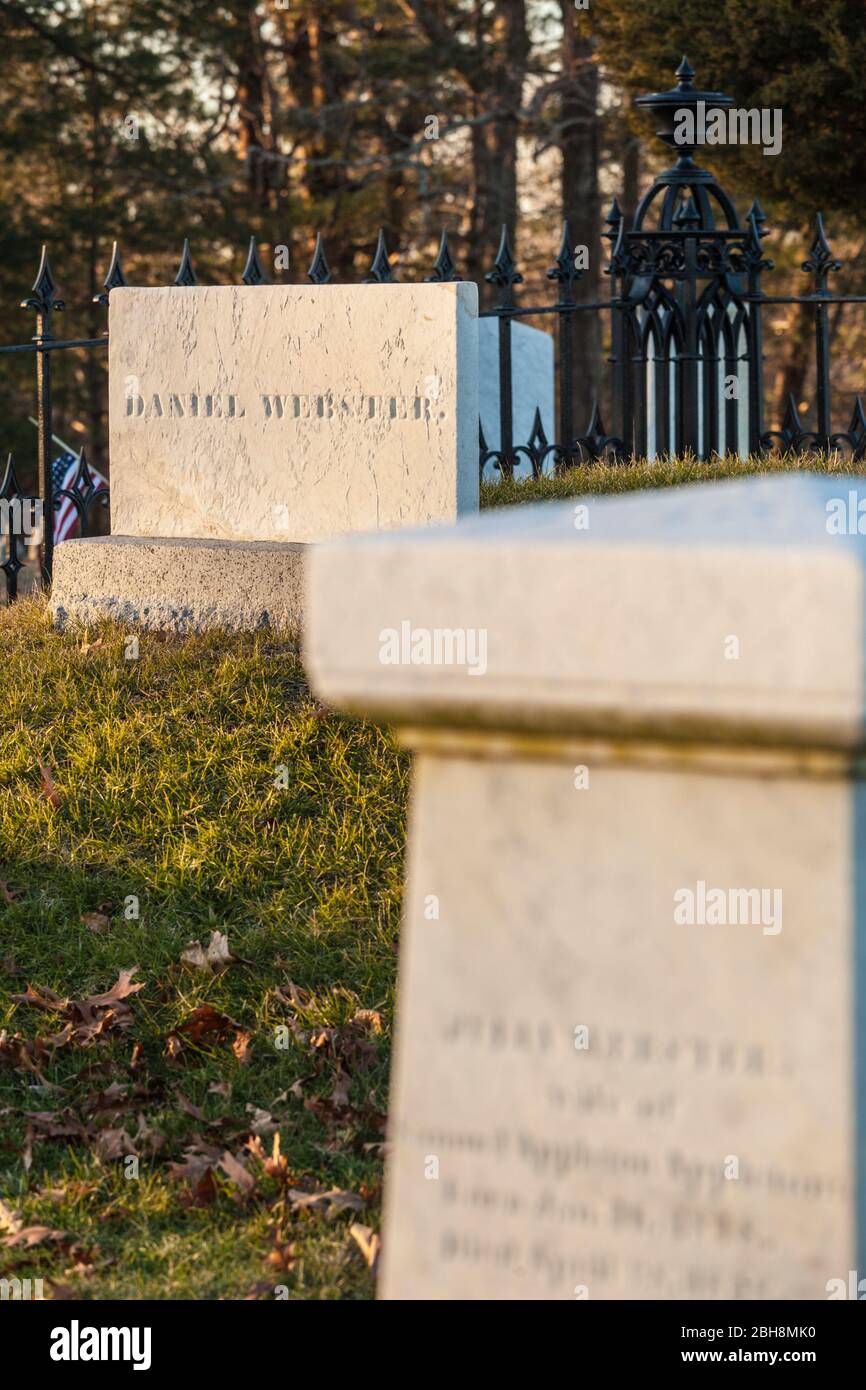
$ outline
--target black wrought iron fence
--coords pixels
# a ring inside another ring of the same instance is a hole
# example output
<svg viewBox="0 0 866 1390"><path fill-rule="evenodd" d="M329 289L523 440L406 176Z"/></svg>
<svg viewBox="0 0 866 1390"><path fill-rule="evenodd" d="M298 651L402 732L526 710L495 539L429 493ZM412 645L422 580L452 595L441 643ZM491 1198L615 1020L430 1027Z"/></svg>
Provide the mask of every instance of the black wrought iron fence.
<svg viewBox="0 0 866 1390"><path fill-rule="evenodd" d="M627 228L616 200L607 215L609 297L595 302L577 301L573 289L580 276L569 226L564 224L558 254L546 274L553 283L553 302L525 304L518 298L523 280L505 229L487 281L499 290L498 304L481 315L497 323L498 369L498 445L490 448L479 421L479 466L483 476L558 471L606 458L660 457L689 451L704 460L718 454L845 449L856 459L866 458L866 415L859 395L848 428L835 429L831 416L829 310L834 306L866 303L866 296L831 294L828 277L841 267L828 245L820 213L803 270L813 277L808 295L772 296L762 290L762 274L774 264L763 256L766 217L756 199L742 224L732 201L713 175L695 164L692 145L680 145L677 162L657 177ZM53 318L63 307L45 248L35 283L23 306L36 314L36 332L31 342L0 348L0 355L27 353L34 357L37 406L37 489L43 525L39 562L43 581L51 581L56 510L66 500L75 507L82 534L88 534L96 508L108 505L108 493L95 487L83 448L73 481L58 493L52 479L53 440L52 357L58 351L104 351L108 338L62 339L53 334ZM778 428L765 427L763 312L768 305L809 305L814 315L815 425L807 429L793 397ZM538 407L526 439L514 439L515 325L528 318L553 320L556 355L556 417L551 441ZM605 430L597 401L584 425L574 417L576 340L583 314L609 314L612 433ZM730 97L694 88L692 70L685 58L677 71L677 86L637 100L661 120L660 137L673 146L673 113L706 105L731 106ZM24 502L11 455L0 488L0 502L7 504L0 526L8 600L17 596L22 540L14 525L14 503ZM382 231L364 283L387 284L396 278ZM444 231L428 282L462 279ZM320 235L306 278L324 288L333 279ZM116 243L98 304L107 306L112 289L127 284ZM248 287L269 283L253 238L241 279ZM186 240L174 284L189 287L198 283Z"/></svg>

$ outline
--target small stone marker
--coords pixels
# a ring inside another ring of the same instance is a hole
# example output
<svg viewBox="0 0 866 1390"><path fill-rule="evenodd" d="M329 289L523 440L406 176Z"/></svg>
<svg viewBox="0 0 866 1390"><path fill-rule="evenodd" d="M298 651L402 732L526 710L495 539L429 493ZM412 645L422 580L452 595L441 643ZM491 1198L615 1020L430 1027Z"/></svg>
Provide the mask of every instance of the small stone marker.
<svg viewBox="0 0 866 1390"><path fill-rule="evenodd" d="M833 504L865 481L800 475L510 509L442 530L351 538L316 549L308 575L307 665L317 692L331 704L396 724L417 753L399 987L381 1290L386 1299L822 1299L848 1296L866 1274L863 1245L866 1021L866 722L866 536L833 530Z"/></svg>
<svg viewBox="0 0 866 1390"><path fill-rule="evenodd" d="M110 298L110 434L113 534L305 542L339 533L448 520L478 504L477 288L469 283L408 285L120 288Z"/></svg>

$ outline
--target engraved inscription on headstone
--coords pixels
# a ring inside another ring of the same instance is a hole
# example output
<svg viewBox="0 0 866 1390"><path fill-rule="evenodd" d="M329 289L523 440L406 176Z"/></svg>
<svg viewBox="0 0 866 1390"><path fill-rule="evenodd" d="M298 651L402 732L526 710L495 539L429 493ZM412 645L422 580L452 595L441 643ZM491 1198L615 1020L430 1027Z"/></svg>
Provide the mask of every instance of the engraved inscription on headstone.
<svg viewBox="0 0 866 1390"><path fill-rule="evenodd" d="M819 825L841 826L842 785L776 786L689 769L648 772L595 765L591 797L575 794L566 760L532 765L425 757L420 771L399 1009L403 1009L394 1092L393 1154L388 1177L384 1293L391 1297L627 1298L824 1298L827 1279L852 1267L850 1170L852 1066L839 1000L845 997L851 915L840 849ZM747 882L757 867L756 842L764 844L761 869L781 885L788 914L780 935L766 938L759 927L675 925L672 895L698 862L709 863L718 881ZM435 884L441 919L425 922L422 897ZM435 1181L425 1176L432 1156L437 1160Z"/></svg>
<svg viewBox="0 0 866 1390"><path fill-rule="evenodd" d="M110 301L110 415L113 530L115 534L255 540L312 541L344 531L379 529L453 519L478 504L477 412L478 404L477 290L471 283L446 285L197 287L115 290Z"/></svg>

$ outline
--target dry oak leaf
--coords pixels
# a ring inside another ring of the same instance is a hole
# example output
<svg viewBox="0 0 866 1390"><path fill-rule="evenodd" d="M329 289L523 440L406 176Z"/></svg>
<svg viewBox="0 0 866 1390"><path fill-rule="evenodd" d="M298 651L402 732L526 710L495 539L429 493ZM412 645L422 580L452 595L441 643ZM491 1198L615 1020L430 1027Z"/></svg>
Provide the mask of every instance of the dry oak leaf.
<svg viewBox="0 0 866 1390"><path fill-rule="evenodd" d="M90 1131L80 1121L70 1109L57 1112L50 1111L42 1112L25 1112L29 1126L33 1131L35 1137L51 1139L72 1137L85 1140L91 1137Z"/></svg>
<svg viewBox="0 0 866 1390"><path fill-rule="evenodd" d="M203 1112L200 1107L195 1106L179 1089L176 1093L178 1103L181 1109L193 1118L203 1123L207 1123Z"/></svg>
<svg viewBox="0 0 866 1390"><path fill-rule="evenodd" d="M240 1191L244 1195L249 1195L255 1190L256 1180L239 1159L226 1150L223 1154L217 1166Z"/></svg>
<svg viewBox="0 0 866 1390"><path fill-rule="evenodd" d="M348 1074L340 1068L338 1062L338 1068L334 1086L330 1097L332 1104L335 1108L342 1108L349 1105L349 1090L352 1079Z"/></svg>
<svg viewBox="0 0 866 1390"><path fill-rule="evenodd" d="M35 988L28 983L26 990L23 994L14 994L10 996L13 1002L24 1004L44 1009L48 1011L58 1011L66 1006L67 1001L49 989L42 987Z"/></svg>
<svg viewBox="0 0 866 1390"><path fill-rule="evenodd" d="M98 911L92 911L82 914L81 919L82 924L97 933L103 932L110 924L110 919L105 913Z"/></svg>
<svg viewBox="0 0 866 1390"><path fill-rule="evenodd" d="M220 1147L207 1144L199 1138L185 1149L183 1162L169 1162L168 1167L169 1177L174 1180L197 1182L205 1172L214 1167L219 1161L222 1151Z"/></svg>
<svg viewBox="0 0 866 1390"><path fill-rule="evenodd" d="M211 934L210 941L205 951L199 940L191 941L181 955L181 961L192 969L209 972L226 968L236 960L229 950L227 934L214 930Z"/></svg>
<svg viewBox="0 0 866 1390"><path fill-rule="evenodd" d="M310 995L309 991L301 989L289 978L282 986L274 987L271 992L280 1002L296 1008L302 1007L309 1001Z"/></svg>
<svg viewBox="0 0 866 1390"><path fill-rule="evenodd" d="M99 1132L96 1139L96 1152L101 1161L107 1162L122 1158L128 1155L137 1155L136 1147L131 1137L124 1128L117 1129L105 1129Z"/></svg>
<svg viewBox="0 0 866 1390"><path fill-rule="evenodd" d="M180 1181L186 1184L185 1195L180 1198L183 1205L198 1207L210 1205L215 1199L217 1192L213 1177L213 1169L220 1159L221 1149L199 1140L184 1150L184 1163L172 1162L168 1164L168 1172L171 1179Z"/></svg>
<svg viewBox="0 0 866 1390"><path fill-rule="evenodd" d="M157 1154L166 1142L165 1136L160 1132L150 1127L144 1115L138 1114L138 1126L134 1141L138 1148L138 1153L146 1153L152 1156Z"/></svg>
<svg viewBox="0 0 866 1390"><path fill-rule="evenodd" d="M278 1126L271 1113L267 1110L248 1103L245 1108L247 1113L252 1114L251 1127L253 1133L260 1136L266 1136L274 1133Z"/></svg>
<svg viewBox="0 0 866 1390"><path fill-rule="evenodd" d="M105 1112L114 1112L127 1111L134 1108L134 1102L127 1098L128 1084L114 1081L102 1091L89 1093L81 1105L82 1113L89 1115Z"/></svg>
<svg viewBox="0 0 866 1390"><path fill-rule="evenodd" d="M52 1242L66 1239L66 1233L43 1225L36 1225L28 1227L23 1227L11 1235L4 1237L0 1243L7 1247L15 1247L22 1246L29 1248L51 1241Z"/></svg>
<svg viewBox="0 0 866 1390"><path fill-rule="evenodd" d="M86 1002L91 1005L109 1005L121 1001L144 988L144 982L132 983L132 978L137 972L140 966L135 966L128 970L120 970L117 982L104 994L90 997Z"/></svg>
<svg viewBox="0 0 866 1390"><path fill-rule="evenodd" d="M41 783L41 787L44 795L51 805L58 807L61 805L61 799L56 789L53 776L53 770L50 766L40 763L39 767Z"/></svg>
<svg viewBox="0 0 866 1390"><path fill-rule="evenodd" d="M6 1030L0 1030L0 1062L35 1075L44 1087L49 1084L42 1075L39 1066L49 1060L49 1051L42 1039L28 1040L20 1034L9 1035Z"/></svg>
<svg viewBox="0 0 866 1390"><path fill-rule="evenodd" d="M357 1194L335 1188L326 1191L322 1190L310 1193L297 1189L289 1189L288 1196L293 1208L300 1210L322 1210L329 1219L344 1209L362 1210L365 1204L363 1198Z"/></svg>
<svg viewBox="0 0 866 1390"><path fill-rule="evenodd" d="M9 996L16 1002L51 1011L64 1013L66 1021L58 1033L36 1040L36 1044L44 1048L56 1049L72 1042L84 1046L114 1031L130 1027L133 1021L132 1010L126 1002L127 997L143 988L144 982L133 983L132 978L140 967L136 966L128 970L121 970L117 982L107 991L84 1000L63 999L44 987L35 988L29 985L25 994Z"/></svg>
<svg viewBox="0 0 866 1390"><path fill-rule="evenodd" d="M378 1011L367 1009L362 1009L355 1012L352 1022L369 1025L374 1034L381 1035L383 1031L382 1016Z"/></svg>
<svg viewBox="0 0 866 1390"><path fill-rule="evenodd" d="M196 1008L184 1022L170 1032L169 1039L180 1038L196 1044L204 1037L213 1033L222 1038L231 1032L238 1034L241 1030L239 1024L228 1016L218 1011L212 1005L206 1004Z"/></svg>

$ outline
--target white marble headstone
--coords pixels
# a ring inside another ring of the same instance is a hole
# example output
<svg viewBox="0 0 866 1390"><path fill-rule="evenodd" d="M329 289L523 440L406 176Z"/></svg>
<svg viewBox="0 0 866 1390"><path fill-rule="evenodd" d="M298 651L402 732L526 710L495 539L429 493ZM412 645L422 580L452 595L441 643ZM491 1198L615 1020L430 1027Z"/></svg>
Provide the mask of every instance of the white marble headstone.
<svg viewBox="0 0 866 1390"><path fill-rule="evenodd" d="M110 439L113 533L126 535L313 542L337 533L444 521L478 508L478 338L476 286L461 284L409 285L119 288L110 297Z"/></svg>
<svg viewBox="0 0 866 1390"><path fill-rule="evenodd" d="M517 321L511 322L512 385L512 439L515 446L527 446L532 435L537 409L548 441L552 444L556 438L554 370L554 340L550 334ZM486 444L491 451L501 448L499 319L483 316L479 321L479 364L480 418ZM531 462L521 454L514 468L514 477L519 478L532 475ZM491 460L484 468L484 480L498 482L502 476ZM545 471L553 471L552 454L545 465Z"/></svg>
<svg viewBox="0 0 866 1390"><path fill-rule="evenodd" d="M832 523L833 506L864 480L794 476L508 509L440 531L342 540L315 553L308 578L307 663L317 692L331 704L394 723L417 752L398 996L381 1294L408 1299L827 1299L864 1277L866 1050L866 536Z"/></svg>

